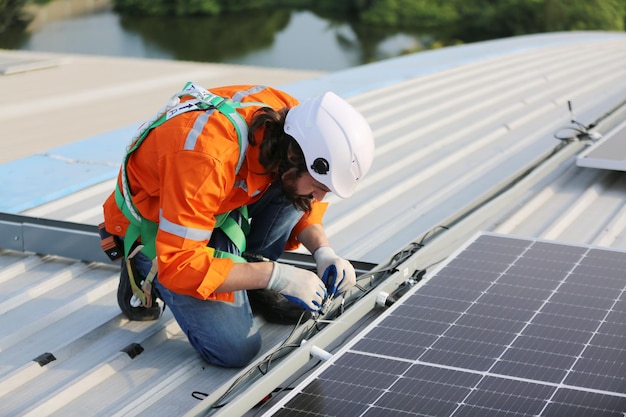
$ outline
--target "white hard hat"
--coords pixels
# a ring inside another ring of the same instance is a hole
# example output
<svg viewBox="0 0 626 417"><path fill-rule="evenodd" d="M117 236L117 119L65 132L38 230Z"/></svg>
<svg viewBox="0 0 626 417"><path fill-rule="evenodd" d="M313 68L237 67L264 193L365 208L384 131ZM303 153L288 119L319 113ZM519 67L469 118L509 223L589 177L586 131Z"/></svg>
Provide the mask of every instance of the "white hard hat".
<svg viewBox="0 0 626 417"><path fill-rule="evenodd" d="M374 139L370 126L362 115L347 102L332 92L328 92L320 96L308 99L288 111L283 131L295 139L303 151L308 170L314 179L325 185L335 194L341 198L346 198L352 195L359 180L363 178L372 165L374 152Z"/></svg>

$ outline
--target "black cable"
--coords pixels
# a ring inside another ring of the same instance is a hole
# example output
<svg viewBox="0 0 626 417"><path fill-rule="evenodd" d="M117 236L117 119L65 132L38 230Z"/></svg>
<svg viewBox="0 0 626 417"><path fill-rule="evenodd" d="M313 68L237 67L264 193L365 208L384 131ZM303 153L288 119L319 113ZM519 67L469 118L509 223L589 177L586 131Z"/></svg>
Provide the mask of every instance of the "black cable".
<svg viewBox="0 0 626 417"><path fill-rule="evenodd" d="M231 385L215 402L211 407L214 409L223 407L229 402L223 402L236 388L240 383L252 375L257 370L262 376L268 373L272 363L277 354L289 348L296 348L300 346L300 343L291 343L290 341L301 324L304 314L303 313L281 345L266 355L258 365L242 375L234 381ZM380 281L396 272L398 266L420 249L424 247L426 238L437 229L440 228L447 230L447 226L440 225L430 230L422 236L419 242L413 242L403 249L395 254L387 266L382 269L360 275L357 279L359 281L369 278L373 280L377 278L381 275ZM360 296L348 301L347 305L348 307L354 304L376 287L378 283L372 284L368 290L357 283L355 287L364 293ZM318 332L322 330L319 326L318 320L314 320L312 325L308 329L304 329L301 333L303 335L301 339L306 339L314 329ZM191 397L197 398L200 394L208 398L208 394L197 391L193 391ZM341 298L341 314L346 304L345 298ZM339 315L327 318L325 314L325 320L334 320Z"/></svg>
<svg viewBox="0 0 626 417"><path fill-rule="evenodd" d="M194 391L190 394L193 398L201 401L205 399L210 394L198 391Z"/></svg>
<svg viewBox="0 0 626 417"><path fill-rule="evenodd" d="M290 339L294 336L296 330L300 327L304 314L303 312L299 319L281 345L266 355L262 361L235 380L231 385L215 402L210 408L220 408L229 403L227 402L223 402L239 385L243 381L252 375L257 370L261 375L265 375L269 370L272 362L275 358L277 354L289 348L296 348L300 346L300 344L291 343ZM303 331L302 334L307 334L315 327L316 323L313 324L313 325Z"/></svg>
<svg viewBox="0 0 626 417"><path fill-rule="evenodd" d="M296 375L292 375L289 379L285 381L284 387L279 387L272 391L272 394L280 393L286 391L295 389L292 384L303 376L309 373L318 366L323 363L320 359L307 368L302 370ZM335 344L339 346L343 345L348 340L353 337L354 334L361 330L356 326L351 332L346 332L338 343L336 339ZM269 395L260 403L256 405L260 408L255 411L254 416L258 415L270 403L271 395ZM372 310L362 318L366 321L370 321L373 317L378 315L377 311Z"/></svg>
<svg viewBox="0 0 626 417"><path fill-rule="evenodd" d="M561 127L555 132L553 136L557 139L566 142L572 142L576 140L574 139L582 140L589 137L588 131L584 130L574 127ZM561 132L568 131L568 130L576 132L576 135L572 136L560 136L559 133Z"/></svg>

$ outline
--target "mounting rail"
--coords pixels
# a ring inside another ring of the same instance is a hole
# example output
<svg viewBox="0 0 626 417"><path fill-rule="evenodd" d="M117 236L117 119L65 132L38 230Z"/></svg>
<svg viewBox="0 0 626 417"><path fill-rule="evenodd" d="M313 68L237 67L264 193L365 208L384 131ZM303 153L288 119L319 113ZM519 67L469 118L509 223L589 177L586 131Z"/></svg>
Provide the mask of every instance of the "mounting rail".
<svg viewBox="0 0 626 417"><path fill-rule="evenodd" d="M100 246L100 238L97 226L71 222L6 213L0 212L0 249L10 250L57 256L89 262L96 262L114 264L104 253ZM315 263L311 255L294 252L284 252L279 261L309 269L314 269ZM358 275L371 271L377 265L372 263L357 261L351 261Z"/></svg>

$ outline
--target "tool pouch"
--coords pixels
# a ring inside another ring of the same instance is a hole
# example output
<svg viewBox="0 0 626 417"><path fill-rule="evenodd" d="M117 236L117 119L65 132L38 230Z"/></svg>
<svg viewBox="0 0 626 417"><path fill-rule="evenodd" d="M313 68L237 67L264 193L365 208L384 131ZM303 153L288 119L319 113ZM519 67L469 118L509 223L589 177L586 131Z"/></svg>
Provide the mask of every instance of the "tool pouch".
<svg viewBox="0 0 626 417"><path fill-rule="evenodd" d="M111 234L106 231L104 222L98 225L99 232L100 238L100 244L102 249L109 258L113 261L117 261L123 258L124 252L123 243L119 237Z"/></svg>

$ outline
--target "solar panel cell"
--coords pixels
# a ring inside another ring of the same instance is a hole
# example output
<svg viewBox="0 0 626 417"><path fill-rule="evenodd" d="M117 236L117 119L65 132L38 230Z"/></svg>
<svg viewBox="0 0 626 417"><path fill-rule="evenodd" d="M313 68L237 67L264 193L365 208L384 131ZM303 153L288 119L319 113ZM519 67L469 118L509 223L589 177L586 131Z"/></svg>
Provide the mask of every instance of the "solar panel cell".
<svg viewBox="0 0 626 417"><path fill-rule="evenodd" d="M391 341L368 339L364 339L357 343L356 349L367 353L378 354L405 359L415 359L421 355L425 351L426 347L404 345ZM432 337L431 341L435 339Z"/></svg>
<svg viewBox="0 0 626 417"><path fill-rule="evenodd" d="M536 300L518 297L513 295L505 295L499 294L487 293L481 296L480 302L486 304L517 309L524 309L534 311L538 310L542 306L543 302L540 300Z"/></svg>
<svg viewBox="0 0 626 417"><path fill-rule="evenodd" d="M478 329L466 326L459 325L457 324L447 330L446 337L447 337L465 340L470 340L474 339L498 345L499 346L505 346L512 341L513 337L510 333L502 331L485 328Z"/></svg>
<svg viewBox="0 0 626 417"><path fill-rule="evenodd" d="M551 401L547 404L541 415L548 416L589 417L623 417L626 406L624 398L593 392L569 389L564 388L557 391Z"/></svg>
<svg viewBox="0 0 626 417"><path fill-rule="evenodd" d="M626 346L626 332L623 336L619 334L611 333L602 333L607 325L603 325L600 329L600 332L595 334L592 339L591 343L595 345L609 347L609 348L620 349ZM626 327L625 325L621 327Z"/></svg>
<svg viewBox="0 0 626 417"><path fill-rule="evenodd" d="M537 415L541 410L545 402L557 388L528 382L492 377L485 377L477 386L475 391L468 397L463 405L460 415L489 416L520 416Z"/></svg>
<svg viewBox="0 0 626 417"><path fill-rule="evenodd" d="M606 310L604 310L583 305L573 305L569 303L563 303L549 302L544 305L541 311L541 314L546 315L553 316L557 319L562 320L570 319L574 322L568 327L574 330L577 324L574 320L578 319L590 321L594 324L589 324L594 330L597 326L598 321L603 320L606 316ZM586 327L582 322L581 327Z"/></svg>
<svg viewBox="0 0 626 417"><path fill-rule="evenodd" d="M496 317L473 314L474 309L470 308L465 314L459 316L458 320L453 324L464 325L476 329L489 329L504 332L514 333L522 329L524 322L505 317Z"/></svg>
<svg viewBox="0 0 626 417"><path fill-rule="evenodd" d="M588 285L578 284L570 282L564 282L559 288L560 293L576 295L579 294L584 294L591 297L599 298L615 303L615 288L608 288L595 285Z"/></svg>
<svg viewBox="0 0 626 417"><path fill-rule="evenodd" d="M543 288L553 290L558 283L558 281L563 279L567 276L567 272L562 270L542 268L534 262L530 264L525 265L521 264L512 265L505 276L510 276L517 282L521 282L525 286L527 279L530 288Z"/></svg>
<svg viewBox="0 0 626 417"><path fill-rule="evenodd" d="M378 408L401 411L423 416L448 415L456 408L458 403L464 399L471 391L471 387L475 385L480 379L479 375L469 374L459 371L420 365L410 367L406 374L401 378L375 402L374 407Z"/></svg>
<svg viewBox="0 0 626 417"><path fill-rule="evenodd" d="M466 280L471 281L473 285L481 285L478 283L483 282L485 286L489 285L492 281L498 278L500 274L497 270L490 272L485 271L480 269L474 269L459 267L451 266L442 272L443 276L444 276L461 280Z"/></svg>
<svg viewBox="0 0 626 417"><path fill-rule="evenodd" d="M414 294L414 296L402 303L398 305L398 316L402 316L404 311L400 309L413 307L422 309L425 311L429 311L430 309L455 312L465 311L472 303L470 301L456 300L441 296L428 296L421 294ZM407 315L407 317L414 317L416 316Z"/></svg>
<svg viewBox="0 0 626 417"><path fill-rule="evenodd" d="M426 363L436 363L445 366L480 371L487 371L493 363L493 358L488 357L473 355L460 351L462 349L449 350L437 349L427 350L420 360Z"/></svg>
<svg viewBox="0 0 626 417"><path fill-rule="evenodd" d="M533 323L536 324L550 326L556 328L564 328L570 330L575 330L587 332L589 334L597 329L598 325L597 321L591 319L580 317L575 317L569 314L560 315L544 314L539 314L533 318ZM570 310L569 306L561 305L558 308L562 310Z"/></svg>
<svg viewBox="0 0 626 417"><path fill-rule="evenodd" d="M551 353L573 357L576 357L580 352L582 348L579 344L572 343L567 340L552 339L548 338L529 336L525 335L520 337L515 340L515 347L524 350L529 350L533 351Z"/></svg>
<svg viewBox="0 0 626 417"><path fill-rule="evenodd" d="M495 364L491 371L497 374L506 375L519 378L530 379L538 381L558 383L567 375L567 369L573 365L575 361L574 357L555 354L547 352L540 352L515 348L508 348L502 359Z"/></svg>

